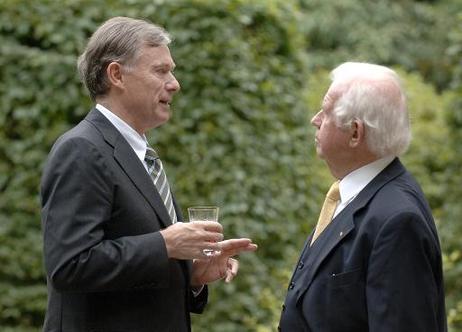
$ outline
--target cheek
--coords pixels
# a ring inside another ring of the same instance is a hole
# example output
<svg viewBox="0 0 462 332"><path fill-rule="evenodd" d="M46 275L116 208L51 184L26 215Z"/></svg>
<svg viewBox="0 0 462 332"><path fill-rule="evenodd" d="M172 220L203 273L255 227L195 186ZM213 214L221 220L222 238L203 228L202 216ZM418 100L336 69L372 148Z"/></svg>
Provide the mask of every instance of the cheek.
<svg viewBox="0 0 462 332"><path fill-rule="evenodd" d="M317 144L318 154L319 152L322 154L330 149L330 139L329 134L325 131L324 130L320 130L317 136Z"/></svg>
<svg viewBox="0 0 462 332"><path fill-rule="evenodd" d="M160 94L162 92L164 85L162 81L158 79L154 80L153 79L151 86L151 90L155 92L156 94Z"/></svg>
<svg viewBox="0 0 462 332"><path fill-rule="evenodd" d="M331 123L327 121L324 121L320 127L319 130L319 137L325 139L327 139L336 133Z"/></svg>
<svg viewBox="0 0 462 332"><path fill-rule="evenodd" d="M325 150L330 150L335 147L335 146L338 142L339 138L338 136L339 134L338 129L336 129L334 125L328 123L324 123L322 127L320 129L318 134L318 138L322 149Z"/></svg>

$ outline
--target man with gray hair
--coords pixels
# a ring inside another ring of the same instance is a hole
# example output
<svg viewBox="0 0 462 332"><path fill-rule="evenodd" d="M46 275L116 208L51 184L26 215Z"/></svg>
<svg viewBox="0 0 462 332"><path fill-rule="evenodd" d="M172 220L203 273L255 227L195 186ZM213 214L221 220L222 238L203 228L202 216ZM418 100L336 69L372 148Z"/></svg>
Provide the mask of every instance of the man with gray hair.
<svg viewBox="0 0 462 332"><path fill-rule="evenodd" d="M145 132L166 123L171 115L170 105L174 94L181 88L172 71L175 66L168 47L170 38L166 31L150 22L123 17L117 17L107 21L93 34L78 61L79 72L96 106L78 125L60 137L53 146L43 173L41 188L42 212L42 225L44 236L44 258L48 284L48 308L43 331L63 332L110 331L136 332L161 331L177 332L190 331L190 312L202 312L207 301L207 284L223 278L227 282L231 281L238 271L238 261L231 257L241 252L257 250L251 239L237 239L223 240L223 230L219 223L208 221L183 223L180 209L174 197L164 168L156 151L147 143ZM215 253L212 257L206 256L207 251Z"/></svg>
<svg viewBox="0 0 462 332"><path fill-rule="evenodd" d="M281 315L279 330L285 332L309 331L314 332L415 332L441 332L447 330L445 310L441 251L436 228L429 206L419 185L401 163L398 157L407 149L411 136L405 96L398 76L393 70L382 66L364 63L344 63L332 71L332 82L323 100L321 109L310 121L316 128L315 143L318 156L323 159L336 180L328 193L315 228L306 242L290 282Z"/></svg>

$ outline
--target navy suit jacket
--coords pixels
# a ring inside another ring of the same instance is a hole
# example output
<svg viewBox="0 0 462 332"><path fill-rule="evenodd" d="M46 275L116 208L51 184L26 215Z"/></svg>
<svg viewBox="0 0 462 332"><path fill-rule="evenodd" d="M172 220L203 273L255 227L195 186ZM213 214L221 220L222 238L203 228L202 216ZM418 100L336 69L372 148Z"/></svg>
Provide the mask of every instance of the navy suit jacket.
<svg viewBox="0 0 462 332"><path fill-rule="evenodd" d="M159 231L171 224L168 213L151 179L136 154L116 128L98 110L92 110L82 122L58 139L51 151L43 173L41 188L42 210L42 225L44 237L44 258L48 284L48 305L44 328L48 332L122 331L127 332L168 331L190 331L190 312L201 312L207 301L207 288L196 298L191 295L190 284L191 262L168 258L163 238ZM176 215L181 219L181 212L175 202Z"/></svg>
<svg viewBox="0 0 462 332"><path fill-rule="evenodd" d="M397 158L374 178L345 209L338 214L310 248L312 234L307 240L290 282L282 311L279 329L284 332L308 331L313 332L439 332L447 330L444 299L441 251L435 226L430 209L419 186Z"/></svg>

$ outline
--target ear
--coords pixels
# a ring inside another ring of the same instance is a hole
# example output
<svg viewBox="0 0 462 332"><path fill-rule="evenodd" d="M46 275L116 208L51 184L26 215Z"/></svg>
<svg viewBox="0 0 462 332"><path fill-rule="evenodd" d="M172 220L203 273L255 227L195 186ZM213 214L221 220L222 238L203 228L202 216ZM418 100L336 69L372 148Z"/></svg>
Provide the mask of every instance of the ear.
<svg viewBox="0 0 462 332"><path fill-rule="evenodd" d="M106 74L111 85L112 86L123 88L123 78L122 67L119 63L115 62L111 62L107 67L106 72Z"/></svg>
<svg viewBox="0 0 462 332"><path fill-rule="evenodd" d="M352 147L356 147L360 145L365 139L365 127L363 122L359 120L355 119L352 123L351 125L350 132L350 139L349 146Z"/></svg>

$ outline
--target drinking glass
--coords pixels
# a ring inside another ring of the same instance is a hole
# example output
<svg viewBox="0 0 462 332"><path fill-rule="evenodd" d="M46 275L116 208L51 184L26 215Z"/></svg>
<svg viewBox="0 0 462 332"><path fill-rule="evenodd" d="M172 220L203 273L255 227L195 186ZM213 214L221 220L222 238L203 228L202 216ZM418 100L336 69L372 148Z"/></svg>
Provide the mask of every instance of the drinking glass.
<svg viewBox="0 0 462 332"><path fill-rule="evenodd" d="M189 222L198 221L209 221L218 222L218 217L219 207L215 206L194 206L188 208ZM214 256L220 254L220 251L215 250L211 249L204 249L203 251L204 255L209 256L207 257Z"/></svg>

